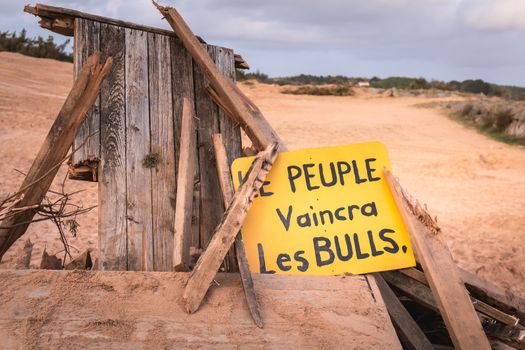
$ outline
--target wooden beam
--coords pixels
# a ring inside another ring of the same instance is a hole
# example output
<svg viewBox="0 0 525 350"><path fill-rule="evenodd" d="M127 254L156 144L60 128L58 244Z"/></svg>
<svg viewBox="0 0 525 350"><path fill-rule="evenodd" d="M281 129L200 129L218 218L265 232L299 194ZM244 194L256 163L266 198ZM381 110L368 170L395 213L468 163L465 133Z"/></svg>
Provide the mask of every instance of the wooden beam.
<svg viewBox="0 0 525 350"><path fill-rule="evenodd" d="M103 66L99 65L100 54L96 53L90 57L74 83L70 92L37 155L19 191L24 196L16 207L22 207L32 205L39 205L44 198L61 164L65 161L67 153L73 142L75 136L86 116L87 112L94 102L98 94L101 84L111 67L113 59L109 58ZM26 210L3 221L0 225L0 261L5 253L13 243L25 233L36 212L32 210Z"/></svg>
<svg viewBox="0 0 525 350"><path fill-rule="evenodd" d="M265 118L260 114L254 113L249 107L241 98L236 91L234 83L226 79L218 70L209 56L184 20L174 8L161 6L153 2L162 15L164 16L197 64L210 81L211 87L215 90L235 119L245 131L259 151L264 150L272 144L276 143L280 144L281 150L285 150L279 137Z"/></svg>
<svg viewBox="0 0 525 350"><path fill-rule="evenodd" d="M515 326L519 323L519 319L516 317L508 314L470 295L470 298L475 309L475 310L488 316L498 321L510 326ZM399 270L399 272L416 280L419 282L428 286L428 282L423 272L418 270L414 268L405 269Z"/></svg>
<svg viewBox="0 0 525 350"><path fill-rule="evenodd" d="M277 156L278 144L274 143L269 146L263 151L256 156L247 175L247 179L235 194L228 208L225 212L221 222L215 230L211 241L205 252L200 257L191 275L185 288L183 298L187 312L192 313L198 309L217 271L240 229L250 207L254 196L261 187L274 161Z"/></svg>
<svg viewBox="0 0 525 350"><path fill-rule="evenodd" d="M196 130L195 121L195 113L191 104L187 98L183 98L182 122L181 127L180 146L176 201L175 212L174 240L173 261L173 267L175 271L189 271L190 257L189 253L191 233L191 228L193 201L194 178L197 159Z"/></svg>
<svg viewBox="0 0 525 350"><path fill-rule="evenodd" d="M238 233L235 238L235 248L238 265L246 301L252 317L256 325L261 328L263 327L263 321L260 312L257 300L252 277L247 258L244 243L242 239L242 235ZM233 198L235 192L225 146L223 142L221 134L213 134L213 141L219 181L223 197L224 207L227 208Z"/></svg>
<svg viewBox="0 0 525 350"><path fill-rule="evenodd" d="M385 281L380 274L377 273L366 277L375 279L375 281L380 291L392 321L397 330L402 342L410 349L418 350L423 349L428 350L432 350L433 348L432 344L411 316Z"/></svg>
<svg viewBox="0 0 525 350"><path fill-rule="evenodd" d="M521 325L525 326L525 299L511 292L480 278L472 273L465 270L458 266L457 268L461 279L464 283L467 290L477 299L495 307L508 314L517 316ZM436 221L430 214L426 208L422 206L401 187L403 198L406 205L409 210L418 220L420 225L434 234L439 234L441 230ZM417 276L412 273L414 279ZM406 272L411 271L409 268Z"/></svg>
<svg viewBox="0 0 525 350"><path fill-rule="evenodd" d="M429 287L413 277L398 271L387 271L381 273L382 277L392 286L403 294L407 296L415 302L423 306L436 312L440 311L435 299ZM525 329L519 325L509 325L486 315L482 312L478 312L477 315L481 323L486 334L492 338L497 339L508 345L521 349L525 349Z"/></svg>
<svg viewBox="0 0 525 350"><path fill-rule="evenodd" d="M385 169L384 176L410 235L411 241L421 262L431 289L453 342L458 349L491 349L490 344L483 330L467 292L460 278L449 251L437 235L432 235L425 231L417 230L414 222L414 218L405 206L402 193L397 182L389 171Z"/></svg>

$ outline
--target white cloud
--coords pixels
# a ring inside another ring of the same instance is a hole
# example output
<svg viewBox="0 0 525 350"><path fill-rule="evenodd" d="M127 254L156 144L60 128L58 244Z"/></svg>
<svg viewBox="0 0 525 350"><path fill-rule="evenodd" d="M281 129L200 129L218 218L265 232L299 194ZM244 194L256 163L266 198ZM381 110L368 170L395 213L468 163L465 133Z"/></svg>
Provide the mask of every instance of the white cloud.
<svg viewBox="0 0 525 350"><path fill-rule="evenodd" d="M464 18L465 24L469 27L476 29L491 30L504 30L525 29L525 1L521 0L464 0L460 7L460 13Z"/></svg>

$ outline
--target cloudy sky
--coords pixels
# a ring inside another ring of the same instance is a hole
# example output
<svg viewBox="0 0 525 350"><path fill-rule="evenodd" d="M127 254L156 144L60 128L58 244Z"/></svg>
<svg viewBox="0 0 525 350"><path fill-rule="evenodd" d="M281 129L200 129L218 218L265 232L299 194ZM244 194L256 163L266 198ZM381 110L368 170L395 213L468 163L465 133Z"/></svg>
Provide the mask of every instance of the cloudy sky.
<svg viewBox="0 0 525 350"><path fill-rule="evenodd" d="M249 62L253 70L258 69L272 76L281 76L305 73L322 75L333 74L370 77L375 76L385 77L394 75L413 76L444 80L478 78L497 83L525 86L525 0L218 0L164 0L160 3L177 7L195 32L210 43L233 48ZM104 16L122 19L159 27L169 28L148 0L39 0L49 4L76 9ZM49 35L50 32L40 29L35 18L21 11L28 0L0 0L0 30L19 30L25 26L30 35ZM63 41L64 37L56 35L58 40Z"/></svg>

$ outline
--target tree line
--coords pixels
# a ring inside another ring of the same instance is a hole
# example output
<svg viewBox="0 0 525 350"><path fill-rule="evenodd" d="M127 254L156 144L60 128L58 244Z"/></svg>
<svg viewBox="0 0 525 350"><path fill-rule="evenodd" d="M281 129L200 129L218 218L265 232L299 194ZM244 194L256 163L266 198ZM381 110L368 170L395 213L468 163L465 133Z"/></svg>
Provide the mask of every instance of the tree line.
<svg viewBox="0 0 525 350"><path fill-rule="evenodd" d="M49 58L62 61L73 62L73 58L72 53L67 51L67 46L69 45L70 39L61 44L54 42L53 36L50 36L46 39L40 36L33 38L29 38L25 29L23 29L19 32L0 31L0 51L4 51L15 52L34 57L43 58Z"/></svg>

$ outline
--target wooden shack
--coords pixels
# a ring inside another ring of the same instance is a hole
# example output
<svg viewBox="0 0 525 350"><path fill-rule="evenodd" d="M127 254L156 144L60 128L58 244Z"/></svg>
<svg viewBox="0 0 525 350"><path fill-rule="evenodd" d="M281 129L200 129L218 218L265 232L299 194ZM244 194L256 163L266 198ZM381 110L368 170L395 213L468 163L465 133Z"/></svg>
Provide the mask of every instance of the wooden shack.
<svg viewBox="0 0 525 350"><path fill-rule="evenodd" d="M226 143L229 163L241 154L241 129L219 109L206 91L207 81L187 51L173 32L84 13L73 10L38 4L34 7L27 6L25 10L41 18L40 26L65 35L74 36L74 66L76 75L88 56L98 50L103 58L113 56L113 68L103 83L99 97L77 136L73 147L77 150L71 161L71 177L99 182L99 270L143 270L142 251L147 249L147 270L172 271L172 265L175 203L182 103L184 97L192 101L197 117L197 144L198 152L195 179L191 246L198 249L206 246L224 211L217 175L212 143L212 133L221 132ZM235 67L246 68L246 63L230 49L202 43L221 72L231 80L235 80ZM236 271L235 256L229 253L223 268L228 271Z"/></svg>

